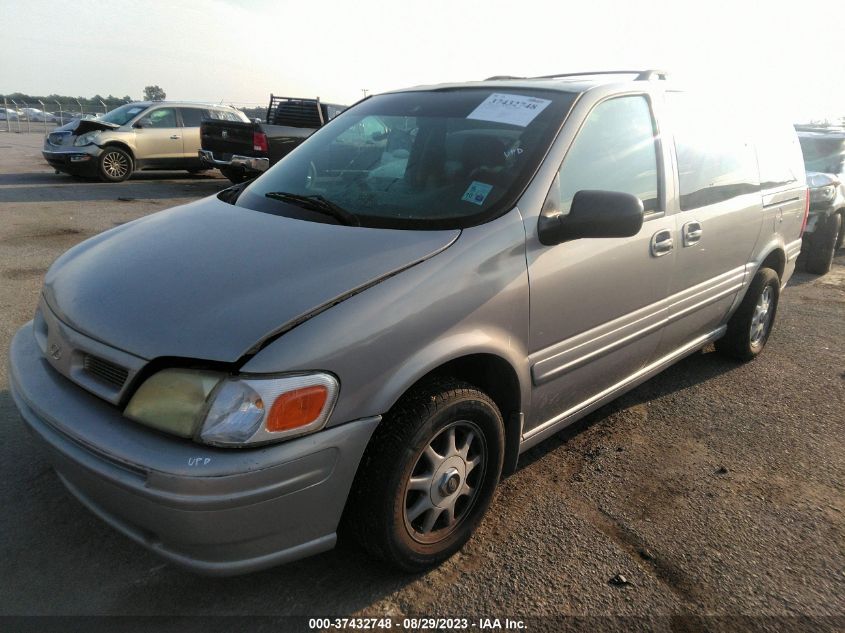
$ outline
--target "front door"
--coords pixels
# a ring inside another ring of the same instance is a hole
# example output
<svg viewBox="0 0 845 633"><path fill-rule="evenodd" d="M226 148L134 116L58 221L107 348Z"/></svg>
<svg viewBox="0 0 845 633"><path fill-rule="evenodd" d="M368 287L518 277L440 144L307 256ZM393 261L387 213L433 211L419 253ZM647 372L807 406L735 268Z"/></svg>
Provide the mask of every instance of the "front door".
<svg viewBox="0 0 845 633"><path fill-rule="evenodd" d="M552 246L540 245L533 227L526 227L529 238L527 250L530 290L530 360L533 386L531 419L526 420L526 435L551 427L600 397L604 391L641 369L652 357L658 345L667 312L665 302L676 255L672 239L675 218L665 213L660 184L663 177L663 153L649 99L645 94L611 98L596 105L587 116L564 159L550 195L558 198L561 211L567 214L575 193L583 189L619 191L637 195L643 202L647 214L642 229L634 238L582 238Z"/></svg>
<svg viewBox="0 0 845 633"><path fill-rule="evenodd" d="M183 128L179 125L175 108L164 106L153 109L147 113L136 123L135 135L136 157L142 166L164 168L181 168L184 162L183 137Z"/></svg>

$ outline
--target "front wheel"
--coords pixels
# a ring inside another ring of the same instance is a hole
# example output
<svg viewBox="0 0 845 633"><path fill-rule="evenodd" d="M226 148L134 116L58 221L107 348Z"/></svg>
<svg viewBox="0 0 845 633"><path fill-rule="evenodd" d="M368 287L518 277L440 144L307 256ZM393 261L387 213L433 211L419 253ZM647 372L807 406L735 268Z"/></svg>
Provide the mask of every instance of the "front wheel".
<svg viewBox="0 0 845 633"><path fill-rule="evenodd" d="M116 147L106 147L98 160L98 169L101 179L107 182L122 182L129 178L133 170L133 162L131 156L125 151Z"/></svg>
<svg viewBox="0 0 845 633"><path fill-rule="evenodd" d="M438 380L416 389L403 398L382 421L362 458L346 510L347 521L359 542L372 554L405 571L414 572L429 568L447 559L468 541L490 504L502 470L504 450L504 425L499 409L489 396L469 384L452 380Z"/></svg>
<svg viewBox="0 0 845 633"><path fill-rule="evenodd" d="M742 361L748 361L756 357L764 348L772 329L779 299L780 285L780 278L774 270L767 268L761 268L752 280L744 299L735 313L728 322L727 331L724 337L716 341L715 345L718 352Z"/></svg>

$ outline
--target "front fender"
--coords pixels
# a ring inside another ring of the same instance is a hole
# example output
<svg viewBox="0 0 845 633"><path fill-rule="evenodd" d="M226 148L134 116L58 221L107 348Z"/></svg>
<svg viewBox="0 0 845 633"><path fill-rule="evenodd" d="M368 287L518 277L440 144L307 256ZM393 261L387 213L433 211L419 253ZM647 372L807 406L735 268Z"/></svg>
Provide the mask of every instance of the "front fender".
<svg viewBox="0 0 845 633"><path fill-rule="evenodd" d="M267 373L316 370L330 371L340 378L340 394L330 426L365 416L365 412L384 413L419 379L444 363L466 355L482 353L496 355L510 363L518 377L524 409L531 398L528 365L528 281L525 254L525 235L519 212L515 210L490 223L464 230L458 240L447 250L368 289L301 324L259 352L242 367L242 372Z"/></svg>

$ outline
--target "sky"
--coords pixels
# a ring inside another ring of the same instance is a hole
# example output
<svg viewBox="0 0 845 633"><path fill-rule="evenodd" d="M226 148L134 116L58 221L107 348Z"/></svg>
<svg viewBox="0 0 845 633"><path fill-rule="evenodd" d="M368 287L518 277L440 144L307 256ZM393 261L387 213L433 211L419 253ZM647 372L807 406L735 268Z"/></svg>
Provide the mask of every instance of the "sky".
<svg viewBox="0 0 845 633"><path fill-rule="evenodd" d="M577 0L573 2L474 0L366 0L291 2L280 0L138 0L134 2L87 0L0 0L0 29L4 48L0 61L0 94L128 95L140 99L145 85L159 84L171 99L265 105L270 94L319 98L348 105L368 94L428 83L477 80L500 74L530 76L587 70L663 68L684 85L723 91L726 97L750 95L795 121L845 115L845 57L843 15L839 2L808 0L796 1Z"/></svg>

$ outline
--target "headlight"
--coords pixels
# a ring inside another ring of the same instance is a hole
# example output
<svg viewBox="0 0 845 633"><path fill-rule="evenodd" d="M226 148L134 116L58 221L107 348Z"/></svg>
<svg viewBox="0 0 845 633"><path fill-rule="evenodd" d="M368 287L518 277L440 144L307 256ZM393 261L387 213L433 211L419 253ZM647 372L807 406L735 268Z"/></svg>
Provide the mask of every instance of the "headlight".
<svg viewBox="0 0 845 633"><path fill-rule="evenodd" d="M101 132L97 131L93 131L81 135L76 138L74 142L74 146L84 146L89 145L93 143L95 138Z"/></svg>
<svg viewBox="0 0 845 633"><path fill-rule="evenodd" d="M157 373L145 381L133 396L124 412L127 417L160 430L216 446L240 446L269 443L321 430L326 424L335 404L339 390L339 383L331 374L315 373L277 377L227 376L219 373L181 369L168 369Z"/></svg>
<svg viewBox="0 0 845 633"><path fill-rule="evenodd" d="M833 184L815 189L812 189L810 193L811 202L826 202L834 199L836 192L836 188Z"/></svg>

